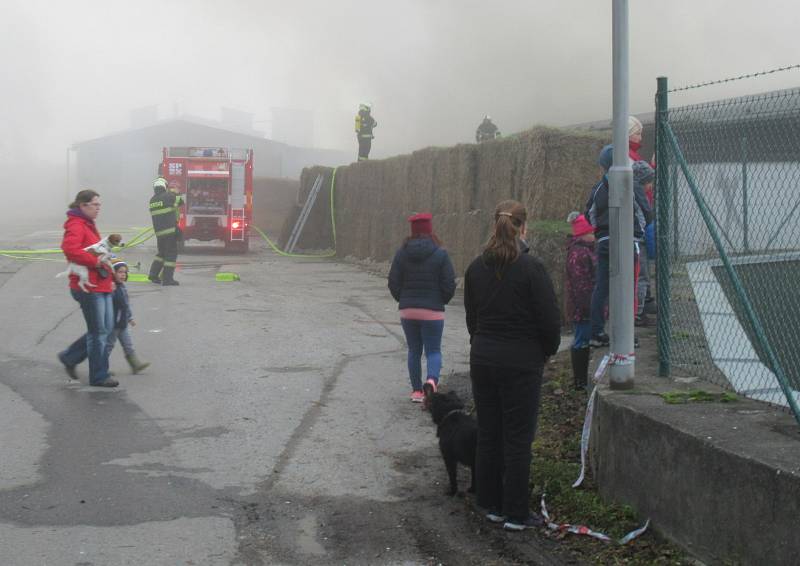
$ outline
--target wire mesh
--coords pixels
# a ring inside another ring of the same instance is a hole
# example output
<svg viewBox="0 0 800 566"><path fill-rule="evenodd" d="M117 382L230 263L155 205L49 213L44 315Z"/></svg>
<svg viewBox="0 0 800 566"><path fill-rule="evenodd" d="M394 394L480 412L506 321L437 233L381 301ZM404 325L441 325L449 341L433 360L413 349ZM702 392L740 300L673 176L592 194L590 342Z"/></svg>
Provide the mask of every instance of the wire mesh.
<svg viewBox="0 0 800 566"><path fill-rule="evenodd" d="M667 323L659 326L660 355L667 357L670 374L701 377L755 399L791 408L800 423L797 407L800 396L800 298L795 287L800 280L800 88L676 108L659 108L658 148L659 268L669 270Z"/></svg>

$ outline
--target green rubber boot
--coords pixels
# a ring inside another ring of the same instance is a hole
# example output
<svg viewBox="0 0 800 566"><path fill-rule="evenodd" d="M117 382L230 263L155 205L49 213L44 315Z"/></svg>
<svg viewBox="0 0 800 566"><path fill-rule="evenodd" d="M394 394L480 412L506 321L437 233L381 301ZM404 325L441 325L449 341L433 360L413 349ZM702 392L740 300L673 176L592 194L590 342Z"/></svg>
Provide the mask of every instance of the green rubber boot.
<svg viewBox="0 0 800 566"><path fill-rule="evenodd" d="M135 353L133 354L125 356L134 374L137 374L149 367L150 363L140 361Z"/></svg>

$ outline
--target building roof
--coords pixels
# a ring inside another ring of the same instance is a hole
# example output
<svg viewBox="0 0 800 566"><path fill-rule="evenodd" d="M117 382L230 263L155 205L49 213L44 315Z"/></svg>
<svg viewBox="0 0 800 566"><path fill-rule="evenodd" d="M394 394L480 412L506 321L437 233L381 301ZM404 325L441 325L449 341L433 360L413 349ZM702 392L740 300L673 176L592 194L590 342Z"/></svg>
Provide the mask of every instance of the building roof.
<svg viewBox="0 0 800 566"><path fill-rule="evenodd" d="M160 130L184 126L206 129L210 133L215 133L239 136L250 139L255 142L285 145L280 142L267 139L263 131L251 130L243 130L229 125L195 116L189 115L184 115L177 117L158 121L143 127L131 128L114 132L98 137L77 142L72 145L73 150L99 143L105 143L114 139L127 138L138 136L146 136Z"/></svg>

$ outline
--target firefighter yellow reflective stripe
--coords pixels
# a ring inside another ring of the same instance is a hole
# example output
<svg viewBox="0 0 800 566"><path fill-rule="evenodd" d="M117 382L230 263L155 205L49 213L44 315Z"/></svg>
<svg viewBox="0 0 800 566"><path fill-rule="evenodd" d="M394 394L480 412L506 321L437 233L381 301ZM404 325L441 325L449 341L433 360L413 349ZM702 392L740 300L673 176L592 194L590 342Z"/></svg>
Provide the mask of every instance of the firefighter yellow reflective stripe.
<svg viewBox="0 0 800 566"><path fill-rule="evenodd" d="M155 234L156 237L162 236L175 233L176 228L175 227L171 227L163 230L156 231Z"/></svg>
<svg viewBox="0 0 800 566"><path fill-rule="evenodd" d="M163 261L164 267L176 267L176 262L172 261Z"/></svg>
<svg viewBox="0 0 800 566"><path fill-rule="evenodd" d="M166 214L176 211L177 210L173 207L166 207L161 209L151 210L150 212L151 216L154 216Z"/></svg>
<svg viewBox="0 0 800 566"><path fill-rule="evenodd" d="M162 263L165 261L160 256L156 255L154 259L154 263Z"/></svg>

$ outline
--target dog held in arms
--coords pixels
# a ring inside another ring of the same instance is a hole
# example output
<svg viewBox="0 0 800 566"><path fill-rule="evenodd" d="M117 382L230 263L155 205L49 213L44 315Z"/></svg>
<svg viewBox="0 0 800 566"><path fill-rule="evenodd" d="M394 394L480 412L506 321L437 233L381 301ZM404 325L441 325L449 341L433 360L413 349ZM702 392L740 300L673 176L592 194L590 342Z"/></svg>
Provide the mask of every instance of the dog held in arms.
<svg viewBox="0 0 800 566"><path fill-rule="evenodd" d="M98 257L102 261L110 260L112 256L112 251L114 247L123 246L121 234L111 234L94 244L83 249ZM73 274L78 277L78 285L84 292L88 292L87 287L96 287L89 280L89 268L69 261L67 270L57 275L57 277L67 276ZM104 278L110 275L105 268L99 266L101 277Z"/></svg>
<svg viewBox="0 0 800 566"><path fill-rule="evenodd" d="M445 493L451 496L457 494L457 464L461 463L471 469L471 484L468 490L469 494L475 492L475 465L477 441L477 424L475 418L465 412L463 403L455 391L444 393L434 392L426 390L426 404L430 409L433 421L437 426L437 433L441 453L445 463L449 479L449 488Z"/></svg>

